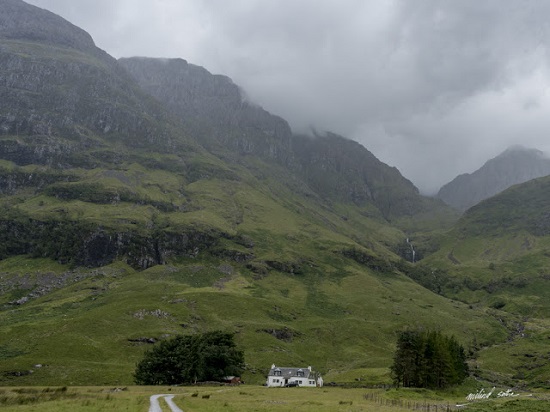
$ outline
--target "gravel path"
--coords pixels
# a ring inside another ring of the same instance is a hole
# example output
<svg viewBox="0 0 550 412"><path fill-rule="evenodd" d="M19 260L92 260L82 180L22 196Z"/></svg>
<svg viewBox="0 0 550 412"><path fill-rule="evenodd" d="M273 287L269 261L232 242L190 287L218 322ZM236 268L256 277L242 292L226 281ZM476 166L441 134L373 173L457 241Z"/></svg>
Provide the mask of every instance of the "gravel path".
<svg viewBox="0 0 550 412"><path fill-rule="evenodd" d="M170 408L172 412L184 412L173 402L172 398L173 400L174 395L160 394L156 394L158 395L152 395L150 398L150 405L149 412L162 412L162 408L160 406L159 402L159 398L164 398L166 402Z"/></svg>

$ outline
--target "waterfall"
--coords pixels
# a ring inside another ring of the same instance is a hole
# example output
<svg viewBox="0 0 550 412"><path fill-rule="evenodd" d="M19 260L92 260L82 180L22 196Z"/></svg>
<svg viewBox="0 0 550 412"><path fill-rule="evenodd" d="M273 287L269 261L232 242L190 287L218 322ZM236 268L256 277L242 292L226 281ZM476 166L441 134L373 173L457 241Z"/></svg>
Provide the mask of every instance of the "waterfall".
<svg viewBox="0 0 550 412"><path fill-rule="evenodd" d="M412 255L412 263L415 263L415 253L416 253L412 244L409 240L409 238L406 238L406 243L410 246Z"/></svg>

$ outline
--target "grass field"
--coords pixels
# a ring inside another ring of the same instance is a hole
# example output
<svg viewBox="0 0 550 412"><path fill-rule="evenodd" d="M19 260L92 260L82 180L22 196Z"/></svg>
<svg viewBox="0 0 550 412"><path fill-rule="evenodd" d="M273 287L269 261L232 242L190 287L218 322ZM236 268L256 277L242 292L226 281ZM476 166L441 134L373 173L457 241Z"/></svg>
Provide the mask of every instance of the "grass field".
<svg viewBox="0 0 550 412"><path fill-rule="evenodd" d="M504 330L490 317L461 303L449 301L422 288L401 274L369 274L350 264L342 274L327 263L323 273L308 267L299 276L273 272L258 279L233 264L234 272L229 276L218 271L223 262L205 261L175 266L157 266L138 273L121 264L103 268L102 272L88 277L19 306L7 305L0 313L0 380L3 385L130 385L135 364L149 347L139 342L143 337L160 339L165 335L219 329L235 332L237 344L244 350L248 367L242 378L249 383L262 384L264 368L272 364L313 366L329 381L343 382L359 379L369 384L390 383L389 366L393 352L395 331L420 322L427 327L442 328L457 336L467 347L472 336L483 342L500 333L500 341L506 338ZM285 340L274 337L270 330L285 330L293 336ZM0 304L20 297L16 292L0 298ZM2 261L0 269L14 263L11 258ZM42 276L28 269L28 275ZM51 264L50 269L55 274L56 267ZM32 369L33 373L18 373Z"/></svg>
<svg viewBox="0 0 550 412"><path fill-rule="evenodd" d="M52 388L38 387L0 388L0 409L7 411L39 411L43 412L96 411L147 411L149 407L149 397L154 394L174 394L174 402L185 411L289 411L298 410L307 412L320 411L400 411L409 410L440 411L455 410L517 412L526 411L547 411L550 398L549 393L538 393L534 394L518 393L518 397L506 399L492 399L483 401L467 402L460 390L441 393L424 390L387 390L377 389L329 387L319 388L267 388L259 386L242 385L237 387L221 386L179 387L139 387L135 386L119 388L107 387L66 387ZM160 403L164 412L169 410L161 398Z"/></svg>

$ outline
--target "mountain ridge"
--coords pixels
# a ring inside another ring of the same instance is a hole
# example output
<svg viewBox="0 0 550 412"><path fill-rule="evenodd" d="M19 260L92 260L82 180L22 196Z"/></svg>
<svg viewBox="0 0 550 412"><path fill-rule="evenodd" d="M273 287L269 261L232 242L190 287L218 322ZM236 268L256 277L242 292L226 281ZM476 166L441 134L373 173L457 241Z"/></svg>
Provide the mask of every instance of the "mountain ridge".
<svg viewBox="0 0 550 412"><path fill-rule="evenodd" d="M550 159L542 152L536 149L530 149L517 145L509 148L494 158L489 160L480 168L473 172L460 175L442 187L436 197L459 210L463 211L513 185L550 174Z"/></svg>
<svg viewBox="0 0 550 412"><path fill-rule="evenodd" d="M373 202L387 220L394 220L402 216L411 216L420 211L442 209L436 202L430 205L431 199L420 196L417 188L396 169L381 162L365 147L346 138L330 132L308 136L293 134L287 121L266 111L259 106L248 102L243 96L243 91L226 76L212 75L204 68L190 64L182 59L160 59L137 57L118 60L145 90L168 107L173 114L179 117L191 133L200 131L201 141L213 150L218 145L242 155L256 155L268 161L274 161L300 176L322 197L327 197L333 201L350 201L359 205Z"/></svg>

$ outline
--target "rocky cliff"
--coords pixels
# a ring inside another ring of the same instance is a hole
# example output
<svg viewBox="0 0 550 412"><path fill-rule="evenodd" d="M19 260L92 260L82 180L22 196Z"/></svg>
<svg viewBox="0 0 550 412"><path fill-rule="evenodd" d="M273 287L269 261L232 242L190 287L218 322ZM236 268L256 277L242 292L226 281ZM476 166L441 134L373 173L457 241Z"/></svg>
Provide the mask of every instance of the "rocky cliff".
<svg viewBox="0 0 550 412"><path fill-rule="evenodd" d="M344 202L351 202L357 205L363 205L369 203L376 205L386 219L390 220L398 216L413 215L424 207L419 205L420 196L416 187L408 180L404 178L396 168L392 168L378 160L372 153L358 143L332 133L313 137L305 136L295 136L292 142L293 153L299 161L297 168L299 172L314 189L324 197Z"/></svg>
<svg viewBox="0 0 550 412"><path fill-rule="evenodd" d="M0 7L3 11L0 14L0 38L15 40L21 40L53 46L61 47L89 53L105 58L108 57L106 53L97 49L90 35L83 30L54 14L46 10L31 5L18 0L0 0Z"/></svg>
<svg viewBox="0 0 550 412"><path fill-rule="evenodd" d="M40 164L67 167L73 165L94 166L99 160L88 154L85 159L81 154L94 148L101 151L111 144L121 143L133 147L155 147L170 150L186 141L181 130L177 129L167 113L149 96L138 87L112 57L96 47L87 33L52 13L16 0L2 0L0 16L0 87L2 94L0 105L0 157L18 164Z"/></svg>
<svg viewBox="0 0 550 412"><path fill-rule="evenodd" d="M226 76L212 74L202 67L191 64L182 59L157 59L140 57L119 59L119 63L127 70L143 89L160 101L174 114L178 117L190 134L196 135L201 143L213 150L219 145L233 152L258 156L287 164L292 163L292 155L290 151L291 129L285 120L266 111L261 107L250 102L244 96L243 91Z"/></svg>

